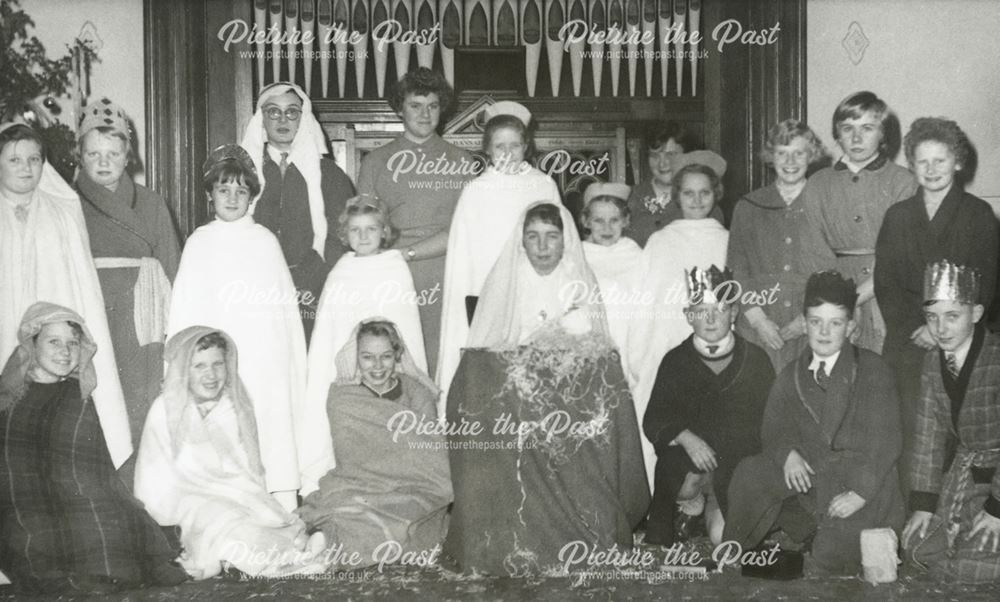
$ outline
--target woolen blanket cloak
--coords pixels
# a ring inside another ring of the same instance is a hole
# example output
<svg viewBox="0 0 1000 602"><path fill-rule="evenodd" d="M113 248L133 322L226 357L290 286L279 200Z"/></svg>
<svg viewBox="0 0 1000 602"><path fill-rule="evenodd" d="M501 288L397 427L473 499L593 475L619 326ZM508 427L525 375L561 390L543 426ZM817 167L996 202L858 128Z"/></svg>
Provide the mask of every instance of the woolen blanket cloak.
<svg viewBox="0 0 1000 602"><path fill-rule="evenodd" d="M362 562L346 566L356 568L376 563L387 550L398 547L403 553L431 550L441 542L446 532L448 507L452 500L452 487L443 435L415 433L413 428L416 423L436 424L436 394L409 375L399 374L403 394L396 400L380 398L362 384L337 384L329 388L329 427L337 446L337 466L320 480L319 489L305 498L299 513L309 527L322 529L329 545L343 545L343 557L357 552Z"/></svg>
<svg viewBox="0 0 1000 602"><path fill-rule="evenodd" d="M175 227L164 199L152 191L133 182L127 174L123 175L114 192L92 181L82 170L77 177L76 185L80 195L93 255L97 258L151 258L158 261L167 278L172 281L176 274L180 258L180 247ZM136 282L140 271L138 267L111 267L98 270L119 375L128 410L132 439L137 442L142 431L146 413L159 392L163 374L162 352L165 333L160 331L158 340L143 345L138 338L134 316ZM156 304L152 299L145 303Z"/></svg>
<svg viewBox="0 0 1000 602"><path fill-rule="evenodd" d="M85 589L89 579L101 584L135 587L144 584L176 585L186 577L168 563L177 556L158 526L126 488L113 465L90 393L97 382L92 362L96 348L80 315L51 303L36 303L27 311L18 333L20 344L0 375L0 565L20 592L43 593ZM79 366L68 378L54 383L36 383L29 377L35 361L35 337L46 324L74 322L83 328Z"/></svg>

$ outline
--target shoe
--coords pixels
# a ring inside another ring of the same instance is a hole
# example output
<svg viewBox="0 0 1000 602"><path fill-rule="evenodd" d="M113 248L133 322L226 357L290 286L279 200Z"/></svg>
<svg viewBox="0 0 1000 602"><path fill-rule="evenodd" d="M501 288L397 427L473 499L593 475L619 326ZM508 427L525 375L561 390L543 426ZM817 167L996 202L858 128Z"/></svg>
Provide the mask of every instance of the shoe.
<svg viewBox="0 0 1000 602"><path fill-rule="evenodd" d="M784 581L798 579L804 576L804 557L802 553L788 550L779 550L775 555L775 563L767 566L743 565L741 569L741 576ZM760 547L753 551L760 553Z"/></svg>
<svg viewBox="0 0 1000 602"><path fill-rule="evenodd" d="M646 530L642 543L644 544L670 547L675 542L667 531L662 529L658 530Z"/></svg>

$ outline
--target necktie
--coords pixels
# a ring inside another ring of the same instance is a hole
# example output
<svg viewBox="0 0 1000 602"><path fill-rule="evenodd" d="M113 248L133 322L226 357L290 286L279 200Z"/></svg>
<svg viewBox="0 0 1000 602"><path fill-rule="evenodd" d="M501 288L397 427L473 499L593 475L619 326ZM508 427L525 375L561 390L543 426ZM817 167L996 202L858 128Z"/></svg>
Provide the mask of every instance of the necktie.
<svg viewBox="0 0 1000 602"><path fill-rule="evenodd" d="M279 164L279 170L283 178L288 167L288 162L287 160L289 152L281 152L281 160Z"/></svg>
<svg viewBox="0 0 1000 602"><path fill-rule="evenodd" d="M707 348L709 352L710 355L715 355L716 351L718 350L720 346L718 345L708 345Z"/></svg>
<svg viewBox="0 0 1000 602"><path fill-rule="evenodd" d="M826 370L825 365L825 361L821 361L816 371L815 375L815 379L818 385L825 390L830 381L830 377Z"/></svg>
<svg viewBox="0 0 1000 602"><path fill-rule="evenodd" d="M957 362L957 360L954 353L946 353L946 366L949 372L953 378L957 378L960 371Z"/></svg>

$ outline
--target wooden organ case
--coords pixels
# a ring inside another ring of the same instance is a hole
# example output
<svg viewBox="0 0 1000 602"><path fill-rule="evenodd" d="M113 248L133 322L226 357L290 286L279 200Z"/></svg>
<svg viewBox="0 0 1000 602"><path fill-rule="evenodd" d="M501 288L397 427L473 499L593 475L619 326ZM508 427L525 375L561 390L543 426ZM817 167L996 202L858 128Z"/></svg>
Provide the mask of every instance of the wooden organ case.
<svg viewBox="0 0 1000 602"><path fill-rule="evenodd" d="M168 9L154 0L145 0L148 126L150 132L147 165L150 182L174 202L182 231L189 232L204 217L191 173L211 147L241 139L261 86L288 79L306 88L338 161L353 178L363 155L399 134L403 126L384 98L399 75L420 65L442 72L457 90L454 111L442 117L441 134L451 142L480 154L481 126L476 115L487 103L514 99L529 107L537 123L536 142L540 156L560 150L583 164L601 164L600 173L552 173L569 206L591 180L623 181L633 185L649 176L642 138L657 123L668 120L682 121L728 161L724 209L746 192L766 183L767 169L755 158L769 126L787 117L805 119L805 0L179 0ZM780 23L780 37L767 46L734 43L719 51L712 31L729 20L748 30L763 30ZM221 30L235 19L252 30L271 34L223 48ZM190 148L191 158L179 154L177 149ZM701 41L690 40L693 30L701 33ZM184 76L206 72L205 79Z"/></svg>

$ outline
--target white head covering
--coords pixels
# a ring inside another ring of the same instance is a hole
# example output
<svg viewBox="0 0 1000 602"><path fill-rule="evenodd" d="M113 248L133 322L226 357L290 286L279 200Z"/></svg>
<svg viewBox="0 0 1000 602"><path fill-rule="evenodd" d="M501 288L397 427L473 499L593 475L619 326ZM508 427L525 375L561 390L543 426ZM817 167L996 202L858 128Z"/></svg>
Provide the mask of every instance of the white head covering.
<svg viewBox="0 0 1000 602"><path fill-rule="evenodd" d="M41 176L37 189L50 195L63 199L67 199L79 204L79 199L77 194L69 184L65 182L48 160L43 161ZM31 128L28 124L17 122L8 122L0 125L0 133L16 125L24 125Z"/></svg>
<svg viewBox="0 0 1000 602"><path fill-rule="evenodd" d="M671 163L674 174L684 167L693 164L701 164L710 167L716 174L720 178L725 175L727 168L727 164L724 158L712 151L708 150L698 150L684 153L675 157Z"/></svg>
<svg viewBox="0 0 1000 602"><path fill-rule="evenodd" d="M182 449L184 440L201 441L211 439L202 420L185 420L187 412L197 412L189 388L191 362L200 339L210 334L218 334L226 341L228 348L225 352L225 360L227 371L227 380L224 386L224 395L229 397L237 417L239 441L246 454L255 475L265 475L260 455L257 429L252 402L239 376L238 369L238 352L235 343L229 335L221 330L200 326L191 326L177 333L167 341L164 351L164 361L167 363L161 395L164 405L174 456Z"/></svg>
<svg viewBox="0 0 1000 602"><path fill-rule="evenodd" d="M609 196L625 200L629 198L631 191L631 187L624 183L612 182L594 182L587 187L584 193L583 202L585 207L593 198L601 196Z"/></svg>
<svg viewBox="0 0 1000 602"><path fill-rule="evenodd" d="M401 357L395 367L396 372L406 374L415 379L436 395L440 391L429 376L416 365L397 326L388 319L381 317L373 317L359 322L352 331L347 342L337 354L335 361L337 370L337 384L358 384L362 382L360 371L357 364L357 344L358 334L362 325L374 322L384 322L390 325L395 332L402 348Z"/></svg>
<svg viewBox="0 0 1000 602"><path fill-rule="evenodd" d="M467 347L499 349L516 347L520 343L522 330L529 326L522 323L518 303L521 298L531 292L520 277L526 267L532 269L522 242L525 217L531 209L544 203L533 203L522 213L501 254L484 283L470 329ZM604 307L599 301L597 280L585 259L581 241L572 216L565 207L557 204L563 224L563 257L553 273L564 282L579 283L573 292L587 292L574 303L591 320L591 332L605 337L610 342L609 331Z"/></svg>
<svg viewBox="0 0 1000 602"><path fill-rule="evenodd" d="M269 98L284 94L290 91L296 93L302 101L302 113L297 132L288 155L288 163L294 163L305 179L309 198L309 206L314 238L312 247L323 258L327 234L327 221L325 213L325 205L322 193L320 159L327 152L326 141L322 128L313 113L311 102L308 96L299 86L281 81L266 87L261 92L256 105L256 111L248 123L241 145L250 155L257 169L262 192L265 184L263 165L264 150L267 139L262 108ZM251 216L255 208L256 198L250 208Z"/></svg>
<svg viewBox="0 0 1000 602"><path fill-rule="evenodd" d="M529 126L532 116L529 110L523 105L514 101L498 101L486 107L483 112L484 117L483 122L485 123L497 116L502 115L509 115L514 117L521 121L525 127Z"/></svg>

